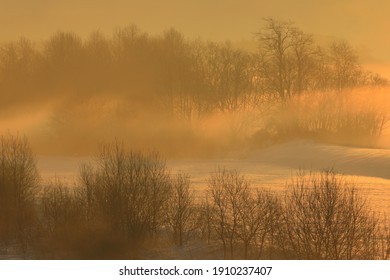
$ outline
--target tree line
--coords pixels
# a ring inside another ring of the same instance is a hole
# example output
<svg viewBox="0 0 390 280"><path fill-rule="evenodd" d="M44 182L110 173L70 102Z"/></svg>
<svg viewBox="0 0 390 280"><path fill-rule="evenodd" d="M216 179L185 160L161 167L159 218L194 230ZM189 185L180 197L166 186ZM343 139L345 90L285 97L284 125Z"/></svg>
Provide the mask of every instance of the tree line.
<svg viewBox="0 0 390 280"><path fill-rule="evenodd" d="M12 42L4 43L0 46L0 90L3 94L2 106L14 106L23 102L30 104L64 96L73 97L106 94L120 98L128 98L152 110L158 109L181 118L189 118L215 110L228 111L261 101L264 96L271 96L283 100L304 92L319 91L341 91L348 88L371 85L384 85L389 82L377 74L365 71L359 61L358 55L354 48L345 41L335 41L326 47L316 43L313 35L304 32L290 22L279 21L271 18L264 20L264 25L255 35L258 47L258 51L249 51L237 48L230 43L205 42L200 40L190 40L173 28L160 35L151 36L134 26L116 29L110 37L98 31L83 39L71 32L60 31L40 43L24 38Z"/></svg>
<svg viewBox="0 0 390 280"><path fill-rule="evenodd" d="M93 162L81 165L78 179L74 186L68 186L57 178L43 185L40 180L34 156L25 137L6 135L0 137L0 251L3 255L11 249L25 258L54 259L105 259L148 258L148 252L165 248L184 250L194 244L203 244L204 248L215 248L213 258L236 259L390 259L390 232L387 221L372 211L367 201L356 189L355 185L346 181L339 175L332 171L308 174L302 172L288 181L285 194L278 194L268 189L254 187L240 172L220 168L209 174L206 191L196 194L188 175L180 173L174 174L168 170L163 159L157 153L126 150L120 141L102 145ZM199 254L194 258L210 258L210 255Z"/></svg>

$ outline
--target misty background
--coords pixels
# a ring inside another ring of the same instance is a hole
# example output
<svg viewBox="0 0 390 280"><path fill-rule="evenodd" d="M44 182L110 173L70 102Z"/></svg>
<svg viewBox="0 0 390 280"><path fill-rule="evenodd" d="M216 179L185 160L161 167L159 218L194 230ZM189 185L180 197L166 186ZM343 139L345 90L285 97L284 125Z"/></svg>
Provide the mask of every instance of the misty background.
<svg viewBox="0 0 390 280"><path fill-rule="evenodd" d="M389 4L384 1L333 1L311 3L307 1L229 1L100 1L12 1L0 0L0 132L27 134L38 154L89 154L96 150L97 143L115 138L126 139L133 148L151 148L172 156L210 156L241 148L256 148L294 138L308 138L352 145L387 147L387 90L369 87L386 84L389 74L388 40L386 40L386 8ZM272 14L274 22L294 31L288 40L294 44L304 62L290 46L286 57L279 64L284 70L278 74L276 49L262 35L275 33L265 19ZM329 100L337 97L342 117ZM285 90L294 97L281 103ZM330 126L326 115L335 116Z"/></svg>
<svg viewBox="0 0 390 280"><path fill-rule="evenodd" d="M252 40L254 32L261 26L263 17L273 16L278 19L291 19L301 28L320 37L342 38L347 40L365 52L365 62L386 64L390 63L390 56L387 50L390 48L387 32L389 3L383 0L368 1L364 0L356 1L351 0L339 1L315 1L299 0L294 2L278 0L273 2L250 0L238 1L230 0L224 1L220 0L214 1L188 1L168 0L163 2L150 0L143 1L133 0L119 0L111 1L107 0L61 1L37 0L33 1L23 0L14 1L8 0L1 0L0 19L0 40L5 41L16 39L20 36L27 36L33 39L45 39L58 30L72 31L84 37L94 30L99 30L105 33L110 33L115 28L135 23L147 32L155 35L174 26L191 38L201 37L210 40L223 41L227 40L240 41Z"/></svg>
<svg viewBox="0 0 390 280"><path fill-rule="evenodd" d="M369 146L386 146L386 141L375 139L382 135L387 126L388 118L387 106L388 98L383 87L388 84L387 71L372 71L374 65L376 70L386 69L386 57L381 55L380 45L353 45L364 37L364 33L358 32L362 38L350 38L339 30L334 36L318 33L313 34L300 26L297 22L253 16L254 23L249 27L242 26L249 17L239 17L246 7L242 6L231 16L234 6L232 2L205 8L203 3L198 4L198 10L205 11L199 26L189 26L187 17L171 17L181 29L163 28L171 21L164 22L165 13L153 17L153 10L160 7L156 4L149 8L138 2L114 5L108 6L104 0L94 3L85 2L71 13L72 2L58 6L42 1L28 9L20 2L4 4L9 11L22 11L11 19L5 16L4 21L14 20L12 36L8 31L3 33L0 54L0 88L2 96L0 119L0 131L20 132L29 136L34 147L39 153L88 154L95 150L97 143L115 138L126 139L133 148L153 148L171 156L218 155L225 151L244 147L255 148L298 137L318 139L346 144ZM130 14L143 14L143 21L148 18L150 31L133 24L115 26L116 22L106 23L107 18L114 18L120 22L123 11L129 11L128 18L138 20ZM168 2L164 9L177 16L186 14L181 5ZM219 7L222 14L206 15ZM230 22L223 29L217 26L227 20ZM216 27L206 29L202 29L203 24ZM230 36L230 41L224 40L223 35ZM21 15L25 20L15 20ZM344 16L356 10L356 6ZM327 27L332 32L332 23ZM200 38L197 32L204 32ZM375 47L375 57L371 54Z"/></svg>

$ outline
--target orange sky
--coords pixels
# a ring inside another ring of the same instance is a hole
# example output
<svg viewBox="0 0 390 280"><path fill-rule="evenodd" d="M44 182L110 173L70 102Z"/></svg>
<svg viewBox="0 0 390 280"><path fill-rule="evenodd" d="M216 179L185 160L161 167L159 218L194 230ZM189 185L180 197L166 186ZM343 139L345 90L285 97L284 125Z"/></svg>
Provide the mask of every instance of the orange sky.
<svg viewBox="0 0 390 280"><path fill-rule="evenodd" d="M95 30L99 30L110 33L114 28L134 23L146 31L152 33L158 33L173 26L190 37L198 37L215 40L250 40L261 25L263 17L272 17L280 19L289 19L306 32L315 34L319 36L343 38L348 40L359 49L364 51L363 63L376 63L389 70L390 58L390 18L387 14L390 10L390 1L384 0L329 0L325 1L299 0L168 0L162 1L158 0L0 0L0 40L4 41L17 38L22 35L32 38L45 38L59 29L75 31L84 36Z"/></svg>

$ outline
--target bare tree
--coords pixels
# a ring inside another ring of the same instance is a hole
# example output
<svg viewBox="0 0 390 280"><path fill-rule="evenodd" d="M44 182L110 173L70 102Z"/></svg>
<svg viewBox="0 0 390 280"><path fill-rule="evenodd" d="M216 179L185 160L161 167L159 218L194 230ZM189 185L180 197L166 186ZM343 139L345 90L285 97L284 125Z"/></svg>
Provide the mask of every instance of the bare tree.
<svg viewBox="0 0 390 280"><path fill-rule="evenodd" d="M72 32L65 32L59 31L52 36L44 45L44 52L43 59L44 57L45 73L44 74L47 78L46 86L55 87L62 91L66 90L74 90L80 87L83 81L79 73L85 69L85 56L82 39Z"/></svg>
<svg viewBox="0 0 390 280"><path fill-rule="evenodd" d="M279 232L282 226L282 209L280 199L274 194L269 191L259 189L257 193L257 208L259 221L258 222L258 226L255 238L253 242L255 246L257 251L256 258L270 258L278 257L279 250L278 245Z"/></svg>
<svg viewBox="0 0 390 280"><path fill-rule="evenodd" d="M124 231L118 227L113 229L113 225L118 225L118 223L113 223L110 219L119 219L122 217L108 217L108 215L102 212L92 196L102 198L103 189L93 189L92 192L86 193L86 188L75 186L69 186L57 178L56 178L46 185L40 197L41 222L40 235L41 242L36 247L36 253L39 258L60 259L114 259L133 258L137 256L138 252L137 241L140 242L139 236L136 240L130 240Z"/></svg>
<svg viewBox="0 0 390 280"><path fill-rule="evenodd" d="M249 190L249 185L244 176L239 174L237 171L229 171L224 169L220 169L213 173L212 173L209 179L209 192L212 199L213 210L214 214L213 225L217 237L222 244L224 254L224 258L235 258L235 249L238 237L238 232L241 225L244 211L243 208L244 198L249 200L249 196L247 193ZM244 231L241 236L248 242L248 232ZM249 208L248 211L252 211Z"/></svg>
<svg viewBox="0 0 390 280"><path fill-rule="evenodd" d="M253 73L251 67L251 58L250 54L242 50L233 48L231 44L227 43L225 44L209 44L203 48L205 48L204 70L206 73L205 79L210 90L209 102L212 102L219 110L229 112L234 111L246 105L247 99L252 90L252 83Z"/></svg>
<svg viewBox="0 0 390 280"><path fill-rule="evenodd" d="M265 25L264 29L255 34L259 40L261 62L262 66L259 75L266 77L266 83L270 91L276 93L282 100L286 100L295 93L300 93L307 88L308 83L309 71L311 67L314 53L314 47L312 35L304 33L294 26L292 22L279 21L268 17L265 21Z"/></svg>
<svg viewBox="0 0 390 280"><path fill-rule="evenodd" d="M130 152L125 150L123 143L115 142L115 143L101 146L100 152L94 165L86 165L82 168L80 173L81 179L81 190L88 207L88 219L93 219L97 216L105 220L110 226L113 231L121 232L130 239L139 239L155 236L163 222L163 211L171 193L170 177L165 167L165 163L157 154L153 153Z"/></svg>
<svg viewBox="0 0 390 280"><path fill-rule="evenodd" d="M212 203L209 200L207 196L206 196L201 203L196 209L198 210L196 212L197 216L196 222L196 227L199 231L199 235L203 240L207 240L206 241L209 246L214 238L213 221L215 217L213 216L215 215Z"/></svg>
<svg viewBox="0 0 390 280"><path fill-rule="evenodd" d="M211 208L211 223L214 233L213 238L217 239L222 245L225 258L260 258L265 256L264 252L277 244L274 237L280 229L281 219L281 208L279 200L270 193L262 189L255 190L251 188L249 183L244 176L235 171L229 171L224 169L220 169L216 172L211 174L209 181L209 192L212 199L210 204Z"/></svg>
<svg viewBox="0 0 390 280"><path fill-rule="evenodd" d="M306 175L302 173L288 186L289 190L286 196L283 215L285 239L286 244L282 245L288 258L311 259L370 259L375 258L375 252L372 245L376 241L377 221L368 208L366 202L353 186L348 185L341 177L330 171L325 171L318 175Z"/></svg>
<svg viewBox="0 0 390 280"><path fill-rule="evenodd" d="M244 252L244 258L248 260L249 254L249 250L252 244L253 246L262 222L262 211L259 211L259 207L262 207L261 195L257 196L252 192L248 190L245 191L236 199L239 206L238 210L239 214L239 220L237 228L237 239L243 242L243 246Z"/></svg>
<svg viewBox="0 0 390 280"><path fill-rule="evenodd" d="M85 218L84 207L84 202L78 199L75 188L69 186L63 181L56 177L51 181L45 185L39 199L40 219L40 233L41 241L37 249L37 254L41 254L46 258L80 258L82 255L80 251L80 240L82 236L86 234L86 230L87 226Z"/></svg>
<svg viewBox="0 0 390 280"><path fill-rule="evenodd" d="M194 194L190 187L189 176L184 174L179 174L172 179L172 185L173 183L172 193L168 200L167 207L165 212L168 225L171 229L174 241L176 245L182 246L194 224Z"/></svg>
<svg viewBox="0 0 390 280"><path fill-rule="evenodd" d="M38 51L35 48L34 43L26 38L21 37L18 41L8 43L0 46L0 86L2 90L13 94L18 97L23 96L23 100L32 100L26 92L31 91L36 82L36 76L39 65L39 60L40 56ZM7 98L3 98L4 101L3 106L7 104ZM17 102L20 102L20 98L18 98Z"/></svg>
<svg viewBox="0 0 390 280"><path fill-rule="evenodd" d="M14 136L10 135L0 136L0 242L4 242L7 244L11 242L17 242L21 247L24 254L31 240L32 234L35 228L35 200L38 189L39 175L36 166L36 162L26 138L18 135Z"/></svg>
<svg viewBox="0 0 390 280"><path fill-rule="evenodd" d="M331 69L333 78L333 82L336 87L336 89L341 90L350 87L358 86L362 81L362 73L358 61L358 57L356 53L352 47L348 43L344 41L335 41L330 45L329 52L329 66Z"/></svg>
<svg viewBox="0 0 390 280"><path fill-rule="evenodd" d="M56 177L53 182L45 186L40 199L41 200L42 218L43 226L45 234L54 236L63 232L68 232L70 227L75 226L75 222L72 216L81 217L80 213L76 210L73 216L70 212L75 209L71 206L73 198L70 187L68 187Z"/></svg>

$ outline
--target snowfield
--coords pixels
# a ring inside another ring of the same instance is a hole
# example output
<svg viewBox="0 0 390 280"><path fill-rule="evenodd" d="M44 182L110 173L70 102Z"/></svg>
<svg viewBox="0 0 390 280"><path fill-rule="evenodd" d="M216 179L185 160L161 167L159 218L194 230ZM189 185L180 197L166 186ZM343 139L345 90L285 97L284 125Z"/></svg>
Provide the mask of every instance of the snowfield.
<svg viewBox="0 0 390 280"><path fill-rule="evenodd" d="M182 172L190 175L194 189L201 192L207 188L207 179L210 173L219 168L235 169L244 174L254 187L262 187L279 192L285 190L287 184L299 169L307 171L318 171L328 169L332 169L344 175L347 180L356 184L361 191L366 194L376 211L390 213L390 149L374 149L349 147L325 144L304 140L296 140L266 148L247 152L227 158L215 159L185 159L167 160L167 166L173 173ZM38 161L38 167L45 181L56 176L66 180L72 185L77 178L80 163L92 161L94 157L57 157L39 156Z"/></svg>

